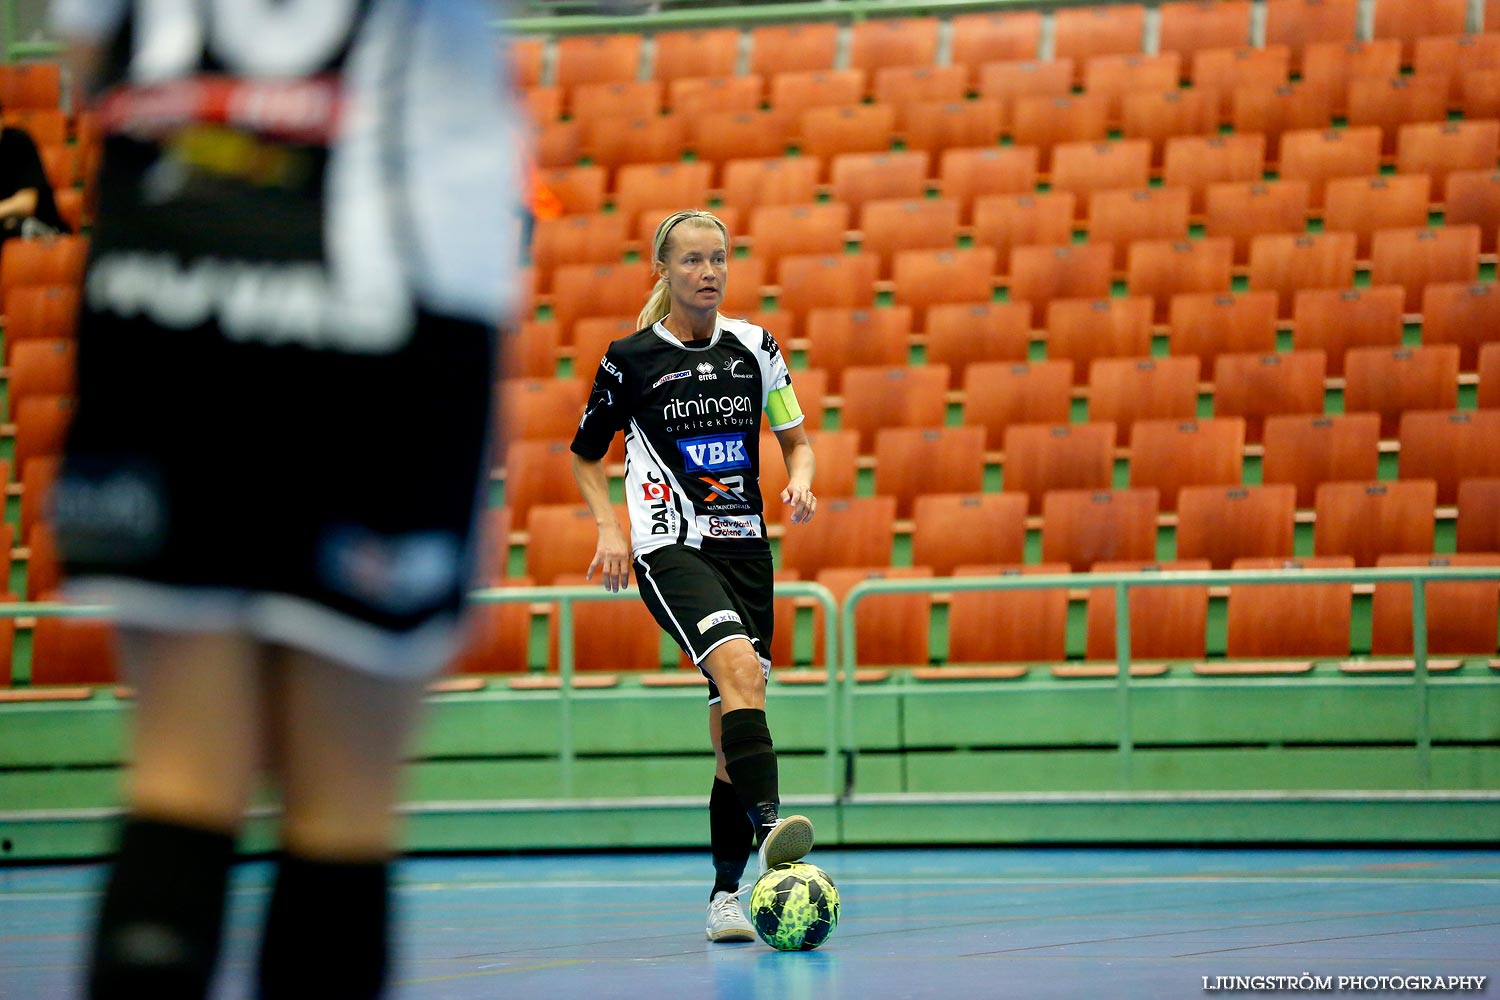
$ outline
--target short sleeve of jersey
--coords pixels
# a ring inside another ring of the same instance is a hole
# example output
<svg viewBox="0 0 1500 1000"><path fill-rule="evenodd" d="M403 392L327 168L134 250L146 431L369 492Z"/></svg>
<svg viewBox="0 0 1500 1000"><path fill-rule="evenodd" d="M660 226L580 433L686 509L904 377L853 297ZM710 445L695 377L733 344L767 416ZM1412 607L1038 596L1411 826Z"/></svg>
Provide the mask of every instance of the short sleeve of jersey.
<svg viewBox="0 0 1500 1000"><path fill-rule="evenodd" d="M52 29L65 37L101 42L116 30L127 10L128 0L53 0L49 14Z"/></svg>
<svg viewBox="0 0 1500 1000"><path fill-rule="evenodd" d="M585 411L574 437L571 448L574 453L587 460L598 461L604 457L615 434L623 430L628 423L630 410L623 367L612 345L600 362Z"/></svg>
<svg viewBox="0 0 1500 1000"><path fill-rule="evenodd" d="M790 373L785 359L774 337L768 332L762 330L762 340L757 354L762 370L764 393L762 405L772 431L784 430L802 423L803 415L796 401Z"/></svg>

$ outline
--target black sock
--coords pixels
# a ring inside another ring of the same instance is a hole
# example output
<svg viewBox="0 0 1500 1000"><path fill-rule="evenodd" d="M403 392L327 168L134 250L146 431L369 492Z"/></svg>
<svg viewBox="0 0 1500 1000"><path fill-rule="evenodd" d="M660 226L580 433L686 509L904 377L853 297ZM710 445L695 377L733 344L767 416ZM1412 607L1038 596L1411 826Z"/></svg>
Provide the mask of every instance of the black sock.
<svg viewBox="0 0 1500 1000"><path fill-rule="evenodd" d="M779 791L777 761L764 711L756 709L740 709L723 714L721 726L721 745L726 759L726 768L742 808L756 829L757 840L764 834L764 828L776 823L779 807Z"/></svg>
<svg viewBox="0 0 1500 1000"><path fill-rule="evenodd" d="M731 783L719 780L716 776L713 784L709 805L712 858L715 870L715 881L711 896L719 891L732 892L737 890L753 846L755 831L742 807Z"/></svg>
<svg viewBox="0 0 1500 1000"><path fill-rule="evenodd" d="M234 856L234 837L230 834L134 817L126 823L101 906L91 960L88 989L91 1000L120 1000L149 997L155 1000L200 1000L208 994L219 952L228 875Z"/></svg>
<svg viewBox="0 0 1500 1000"><path fill-rule="evenodd" d="M285 854L281 859L267 915L259 962L259 997L266 1000L372 1000L383 992L388 965L389 864L384 862L349 863L316 861Z"/></svg>

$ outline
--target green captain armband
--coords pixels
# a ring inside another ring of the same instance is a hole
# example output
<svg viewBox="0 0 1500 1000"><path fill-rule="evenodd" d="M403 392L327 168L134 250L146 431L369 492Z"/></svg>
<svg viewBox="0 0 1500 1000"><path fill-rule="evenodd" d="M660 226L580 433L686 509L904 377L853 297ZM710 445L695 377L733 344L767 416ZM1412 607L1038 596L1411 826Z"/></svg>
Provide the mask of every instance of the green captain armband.
<svg viewBox="0 0 1500 1000"><path fill-rule="evenodd" d="M766 412L770 428L774 431L796 424L804 417L792 386L789 384L769 393L766 405Z"/></svg>

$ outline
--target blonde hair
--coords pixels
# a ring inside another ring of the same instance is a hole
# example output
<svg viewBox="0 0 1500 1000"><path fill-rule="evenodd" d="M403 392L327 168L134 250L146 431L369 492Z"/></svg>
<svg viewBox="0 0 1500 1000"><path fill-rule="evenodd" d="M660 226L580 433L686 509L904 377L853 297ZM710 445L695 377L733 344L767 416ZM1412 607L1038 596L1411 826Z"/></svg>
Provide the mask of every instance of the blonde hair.
<svg viewBox="0 0 1500 1000"><path fill-rule="evenodd" d="M670 215L658 225L653 238L652 263L666 264L670 234L677 225L691 220L695 225L717 227L724 239L727 249L729 238L725 224L712 213L702 210L683 210ZM637 329L644 329L653 325L669 314L671 304L670 289L666 277L659 277L638 317Z"/></svg>

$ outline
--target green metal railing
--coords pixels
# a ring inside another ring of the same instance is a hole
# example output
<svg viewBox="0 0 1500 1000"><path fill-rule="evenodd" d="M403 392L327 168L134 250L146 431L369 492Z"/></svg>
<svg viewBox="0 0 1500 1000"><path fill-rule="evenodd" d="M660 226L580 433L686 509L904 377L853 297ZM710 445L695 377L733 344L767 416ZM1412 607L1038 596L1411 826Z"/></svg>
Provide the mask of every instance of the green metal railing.
<svg viewBox="0 0 1500 1000"><path fill-rule="evenodd" d="M1332 583L1366 584L1407 583L1412 585L1413 679L1415 738L1419 784L1424 789L1431 787L1431 728L1428 699L1427 584L1436 583L1500 581L1500 566L1492 567L1415 567L1363 569L1317 569L1065 574L866 580L853 587L840 608L842 733L847 775L854 775L858 751L854 730L855 667L858 661L856 612L859 602L876 595L994 590L1034 590L1108 587L1115 591L1116 609L1128 609L1128 590L1136 586L1207 586ZM1127 610L1117 610L1116 619L1118 744L1121 789L1129 790L1133 783L1132 757L1130 616ZM925 689L913 687L903 694L916 695Z"/></svg>

